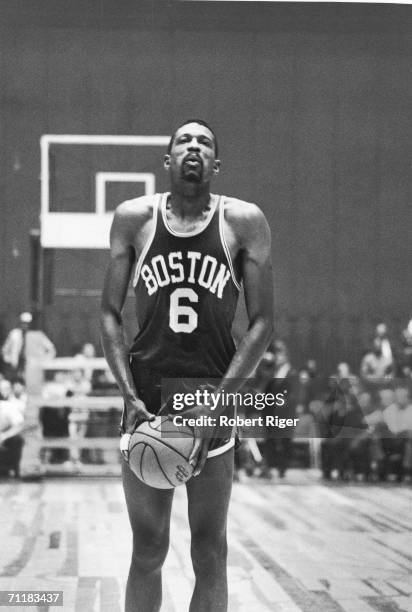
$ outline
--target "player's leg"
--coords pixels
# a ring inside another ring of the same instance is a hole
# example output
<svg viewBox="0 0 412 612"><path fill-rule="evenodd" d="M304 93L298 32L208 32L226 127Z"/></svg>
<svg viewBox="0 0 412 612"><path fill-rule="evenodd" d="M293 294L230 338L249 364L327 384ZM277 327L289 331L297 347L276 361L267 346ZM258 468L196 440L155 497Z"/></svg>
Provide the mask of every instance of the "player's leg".
<svg viewBox="0 0 412 612"><path fill-rule="evenodd" d="M150 487L141 482L130 469L126 462L123 462L123 484L128 512L133 534L133 548L131 564L126 589L126 612L156 612L160 609L162 593L161 576L161 569L167 553L169 544L170 515L174 489L163 490Z"/></svg>
<svg viewBox="0 0 412 612"><path fill-rule="evenodd" d="M195 587L190 606L190 612L223 612L227 610L227 544L226 533L227 515L233 478L234 452L233 448L221 455L208 459L200 475L189 480L187 484L189 520L191 532L191 549L192 561L196 580Z"/></svg>

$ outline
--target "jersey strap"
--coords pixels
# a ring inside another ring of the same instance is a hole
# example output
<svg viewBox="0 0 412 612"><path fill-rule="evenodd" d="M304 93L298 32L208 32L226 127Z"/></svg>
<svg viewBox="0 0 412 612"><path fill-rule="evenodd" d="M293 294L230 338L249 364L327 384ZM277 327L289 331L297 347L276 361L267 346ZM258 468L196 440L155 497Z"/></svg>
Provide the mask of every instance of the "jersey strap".
<svg viewBox="0 0 412 612"><path fill-rule="evenodd" d="M153 207L153 216L152 229L148 238L144 246L138 259L135 267L135 271L132 286L136 287L144 260L156 234L157 223L158 215L158 211L162 197L162 194L158 194L154 202Z"/></svg>
<svg viewBox="0 0 412 612"><path fill-rule="evenodd" d="M237 279L235 274L232 260L229 248L226 241L224 234L224 197L220 195L219 202L219 231L221 243L226 256L229 267L231 274L232 279L235 286L239 292L241 289L241 283Z"/></svg>

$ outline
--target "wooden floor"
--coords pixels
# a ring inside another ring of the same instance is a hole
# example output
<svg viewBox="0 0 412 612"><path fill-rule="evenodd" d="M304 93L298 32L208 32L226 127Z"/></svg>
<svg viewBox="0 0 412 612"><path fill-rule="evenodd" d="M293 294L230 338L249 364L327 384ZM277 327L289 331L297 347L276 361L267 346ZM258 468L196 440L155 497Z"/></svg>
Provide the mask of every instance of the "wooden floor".
<svg viewBox="0 0 412 612"><path fill-rule="evenodd" d="M229 521L229 584L231 612L389 612L412 611L412 485L323 485L314 472L290 471L283 482L249 481L234 484ZM130 534L121 485L118 479L46 479L37 483L0 482L0 590L64 590L64 612L121 612L130 552ZM193 582L189 556L189 536L185 519L186 507L185 490L176 491L172 526L171 547L164 572L164 612L183 612L187 609ZM62 610L61 607L43 607L36 610ZM15 611L35 608L12 607Z"/></svg>

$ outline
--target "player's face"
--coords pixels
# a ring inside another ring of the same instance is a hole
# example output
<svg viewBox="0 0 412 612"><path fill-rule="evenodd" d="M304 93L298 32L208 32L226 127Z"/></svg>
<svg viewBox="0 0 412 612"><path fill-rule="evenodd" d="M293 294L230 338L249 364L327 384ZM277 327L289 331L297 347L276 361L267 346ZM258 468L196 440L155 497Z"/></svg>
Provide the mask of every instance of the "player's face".
<svg viewBox="0 0 412 612"><path fill-rule="evenodd" d="M170 170L173 179L188 182L201 184L209 182L214 174L218 174L220 163L215 156L215 145L213 135L208 128L196 123L190 123L179 128L175 135L170 153L165 158L165 167Z"/></svg>

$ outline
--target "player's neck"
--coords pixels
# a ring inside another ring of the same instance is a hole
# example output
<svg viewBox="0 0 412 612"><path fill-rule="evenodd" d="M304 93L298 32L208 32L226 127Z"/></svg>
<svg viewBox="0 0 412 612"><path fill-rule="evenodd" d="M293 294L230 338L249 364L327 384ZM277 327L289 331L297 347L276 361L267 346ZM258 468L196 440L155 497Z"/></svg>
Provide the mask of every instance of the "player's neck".
<svg viewBox="0 0 412 612"><path fill-rule="evenodd" d="M187 217L195 218L202 215L209 207L211 195L210 194L209 186L200 187L197 185L188 184L181 188L172 187L168 203L171 210L174 214L182 218Z"/></svg>

